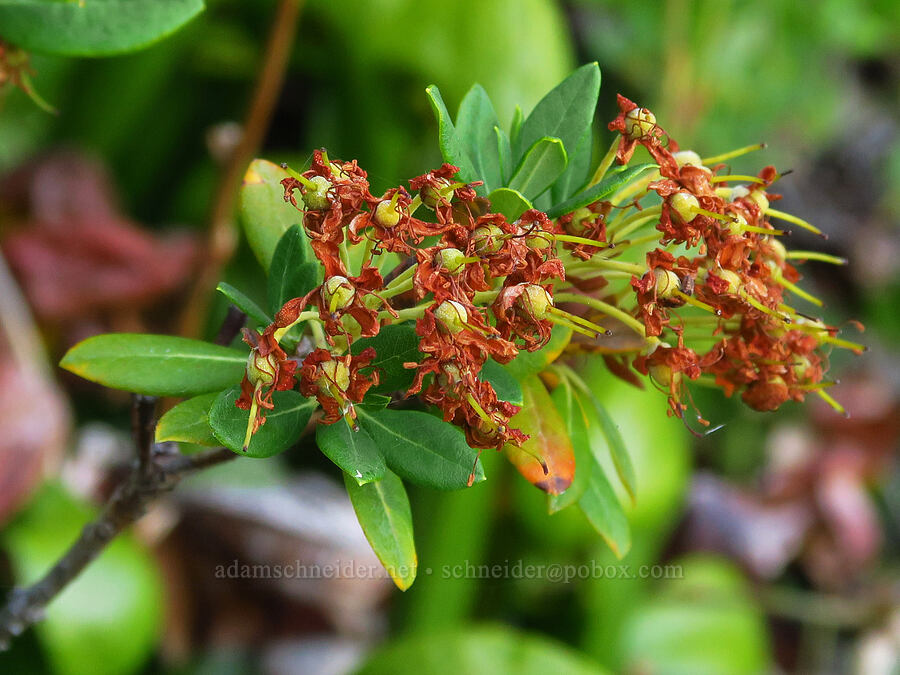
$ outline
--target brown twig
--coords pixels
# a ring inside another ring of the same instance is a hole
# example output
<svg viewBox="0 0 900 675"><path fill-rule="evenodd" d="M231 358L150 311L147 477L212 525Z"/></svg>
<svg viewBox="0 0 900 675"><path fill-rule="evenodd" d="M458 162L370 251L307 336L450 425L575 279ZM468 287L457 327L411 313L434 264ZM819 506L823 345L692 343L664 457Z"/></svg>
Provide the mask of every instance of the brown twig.
<svg viewBox="0 0 900 675"><path fill-rule="evenodd" d="M200 266L180 320L180 331L183 336L197 337L204 322L208 295L219 277L223 266L232 255L236 241L233 213L237 188L247 165L262 143L281 89L295 35L302 0L280 0L272 25L264 56L240 140L227 162L222 174L212 206L209 231L205 249L208 253Z"/></svg>
<svg viewBox="0 0 900 675"><path fill-rule="evenodd" d="M12 640L31 625L41 620L46 606L57 595L92 561L96 558L119 533L143 516L149 504L160 495L174 488L183 477L191 472L233 459L236 455L225 447L191 455L166 452L159 446L155 446L147 464L143 471L138 465L115 491L98 518L84 527L79 537L43 578L28 587L14 589L8 596L6 605L0 612L0 650L7 650Z"/></svg>

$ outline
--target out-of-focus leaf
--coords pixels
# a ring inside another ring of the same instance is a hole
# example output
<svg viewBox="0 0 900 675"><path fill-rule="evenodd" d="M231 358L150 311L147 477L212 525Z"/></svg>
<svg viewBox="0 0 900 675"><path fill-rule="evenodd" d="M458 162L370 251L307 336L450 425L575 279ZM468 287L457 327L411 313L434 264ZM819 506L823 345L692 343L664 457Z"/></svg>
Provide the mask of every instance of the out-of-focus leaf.
<svg viewBox="0 0 900 675"><path fill-rule="evenodd" d="M414 635L402 640L389 643L374 653L359 671L359 675L396 675L415 671L437 675L455 675L475 673L515 673L519 675L545 675L549 673L564 673L568 675L602 675L607 672L598 665L565 645L538 636L500 626L474 626L459 630Z"/></svg>
<svg viewBox="0 0 900 675"><path fill-rule="evenodd" d="M565 170L568 160L566 150L561 140L553 137L544 137L539 139L528 149L518 165L509 183L509 188L519 192L529 199L533 199L542 194L560 177Z"/></svg>
<svg viewBox="0 0 900 675"><path fill-rule="evenodd" d="M240 380L245 370L247 354L241 351L201 341L171 336L121 333L95 336L82 341L70 349L60 362L60 366L81 377L108 387L147 395L183 397L222 389Z"/></svg>
<svg viewBox="0 0 900 675"><path fill-rule="evenodd" d="M436 85L430 85L425 89L430 101L438 124L439 144L443 158L447 162L459 167L459 179L465 182L469 182L479 180L477 171L463 141L457 131ZM480 186L476 189L480 194L484 194L484 186Z"/></svg>
<svg viewBox="0 0 900 675"><path fill-rule="evenodd" d="M476 462L477 452L469 447L462 432L456 427L431 415L419 411L391 410L369 411L359 406L358 411L360 424L371 436L383 454L390 469L405 479L417 484L444 490L453 490L467 487L470 475L474 472L474 482L483 481L485 477L480 461Z"/></svg>
<svg viewBox="0 0 900 675"><path fill-rule="evenodd" d="M521 107L517 104L515 107L512 119L511 119L509 136L512 145L516 148L524 119L524 115Z"/></svg>
<svg viewBox="0 0 900 675"><path fill-rule="evenodd" d="M266 160L254 159L245 173L239 196L241 221L249 244L257 259L267 272L277 245L283 234L293 225L302 221L302 214L283 198L284 190L280 181L288 177L288 173L279 166ZM305 255L304 259L309 259L309 255Z"/></svg>
<svg viewBox="0 0 900 675"><path fill-rule="evenodd" d="M208 416L211 406L218 396L217 391L191 398L178 404L165 413L159 420L156 426L155 437L156 442L175 441L210 446L220 445L218 441L213 434L208 421Z"/></svg>
<svg viewBox="0 0 900 675"><path fill-rule="evenodd" d="M460 104L456 120L456 131L471 160L480 180L484 181L484 191L489 192L501 184L500 158L498 153L494 151L496 140L494 129L498 127L499 122L490 99L482 86L476 83L468 92Z"/></svg>
<svg viewBox="0 0 900 675"><path fill-rule="evenodd" d="M127 52L146 47L172 33L200 13L204 7L203 0L89 0L82 2L71 0L0 0L0 37L11 43L28 50L68 56L105 56Z"/></svg>
<svg viewBox="0 0 900 675"><path fill-rule="evenodd" d="M572 336L571 329L554 324L549 342L542 348L534 352L520 351L517 357L505 365L506 369L521 381L541 371L548 365L557 359L568 344Z"/></svg>
<svg viewBox="0 0 900 675"><path fill-rule="evenodd" d="M479 374L479 378L488 382L492 385L499 399L517 405L523 405L523 394L521 386L514 376L505 369L507 368L488 358Z"/></svg>
<svg viewBox="0 0 900 675"><path fill-rule="evenodd" d="M68 586L48 605L45 618L36 624L35 629L55 672L65 675L114 675L140 671L158 639L162 621L162 585L153 560L126 532L120 535ZM2 542L11 562L19 584L31 583L40 578L78 536L82 528L95 514L92 508L70 496L60 486L48 485L13 523L3 531Z"/></svg>
<svg viewBox="0 0 900 675"><path fill-rule="evenodd" d="M372 548L400 590L406 590L415 580L417 568L417 558L414 541L411 511L407 494L401 479L388 470L380 480L360 485L349 475L344 476L347 491L363 531Z"/></svg>
<svg viewBox="0 0 900 675"><path fill-rule="evenodd" d="M599 94L601 76L598 64L594 62L580 67L547 94L536 106L522 124L521 129L513 142L514 157L518 160L522 158L533 144L543 137L549 136L560 139L565 148L574 150L585 132L592 124Z"/></svg>
<svg viewBox="0 0 900 675"><path fill-rule="evenodd" d="M488 198L491 203L491 208L492 212L502 213L509 221L514 221L523 213L527 210L532 208L531 202L520 193L515 190L507 188L499 188L491 192Z"/></svg>
<svg viewBox="0 0 900 675"><path fill-rule="evenodd" d="M583 402L574 389L567 381L563 381L551 394L551 398L565 425L567 433L572 445L575 461L575 470L573 482L562 494L549 496L549 509L551 514L563 509L576 502L586 490L590 482L593 466L588 429L588 420Z"/></svg>
<svg viewBox="0 0 900 675"><path fill-rule="evenodd" d="M249 411L237 408L235 402L240 395L240 387L236 386L219 393L209 412L209 423L214 435L222 444L241 456L260 458L271 457L291 447L300 437L317 405L316 400L307 398L295 391L276 391L273 395L274 410L266 411L266 421L251 438L247 451L243 452L243 444L249 419Z"/></svg>
<svg viewBox="0 0 900 675"><path fill-rule="evenodd" d="M585 406L589 419L597 421L607 442L610 454L618 476L633 502L636 500L636 481L634 469L627 449L617 426L605 408L595 397L591 396L591 405ZM595 457L598 450L594 449Z"/></svg>
<svg viewBox="0 0 900 675"><path fill-rule="evenodd" d="M631 546L630 527L622 505L605 475L602 466L591 456L594 465L591 467L589 484L578 500L579 507L619 560L627 554Z"/></svg>
<svg viewBox="0 0 900 675"><path fill-rule="evenodd" d="M666 569L671 571L672 577L662 581L644 605L637 609L624 627L623 646L625 661L622 671L629 672L635 668L678 675L702 673L730 673L736 675L771 672L766 625L760 610L756 607L738 570L723 560L705 556L677 559Z"/></svg>
<svg viewBox="0 0 900 675"><path fill-rule="evenodd" d="M551 191L552 202L555 204L563 201L572 195L577 190L586 184L592 156L593 144L593 137L592 130L590 126L584 133L575 148L567 148L568 158L568 163L564 172L553 185Z"/></svg>
<svg viewBox="0 0 900 675"><path fill-rule="evenodd" d="M521 381L524 403L521 411L511 418L509 425L519 429L530 436L521 447L510 444L505 445L503 449L508 459L527 480L540 489L552 495L559 495L566 491L572 483L575 473L575 460L571 442L567 434L564 422L557 411L545 387L535 375Z"/></svg>
<svg viewBox="0 0 900 675"><path fill-rule="evenodd" d="M236 288L225 282L220 282L217 286L216 290L223 294L232 304L260 325L268 325L272 323L272 318L267 315L264 310L245 294Z"/></svg>
<svg viewBox="0 0 900 675"><path fill-rule="evenodd" d="M369 434L362 427L356 431L351 430L348 424L341 420L333 424L319 424L316 431L316 441L320 450L350 477L360 485L379 480L384 476L387 469L381 453Z"/></svg>
<svg viewBox="0 0 900 675"><path fill-rule="evenodd" d="M513 169L513 164L510 139L506 132L498 126L494 128L498 152L500 171L500 184L507 185Z"/></svg>
<svg viewBox="0 0 900 675"><path fill-rule="evenodd" d="M414 377L415 370L404 368L403 364L409 362L419 362L423 356L418 350L419 339L412 327L404 324L383 326L375 337L356 340L351 347L351 353L357 354L369 347L376 349L376 356L368 368L377 370L379 374L379 382L371 391L378 393L389 393L408 389ZM370 369L362 369L365 375Z"/></svg>
<svg viewBox="0 0 900 675"><path fill-rule="evenodd" d="M285 302L294 298L304 296L317 285L319 265L313 262L307 262L307 251L308 244L306 235L301 225L294 225L283 234L277 245L273 255L269 272L267 291L269 309L273 315L277 313Z"/></svg>
<svg viewBox="0 0 900 675"><path fill-rule="evenodd" d="M581 207L607 198L642 173L657 166L652 164L643 164L631 167L626 165L613 168L607 176L599 183L548 209L546 214L551 218L555 218L572 212Z"/></svg>

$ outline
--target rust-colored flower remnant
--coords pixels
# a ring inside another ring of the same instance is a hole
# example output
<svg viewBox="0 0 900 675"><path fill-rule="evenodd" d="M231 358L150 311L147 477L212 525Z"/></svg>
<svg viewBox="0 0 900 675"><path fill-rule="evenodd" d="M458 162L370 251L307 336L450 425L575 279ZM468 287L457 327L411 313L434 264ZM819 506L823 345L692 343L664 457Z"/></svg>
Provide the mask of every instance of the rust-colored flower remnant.
<svg viewBox="0 0 900 675"><path fill-rule="evenodd" d="M310 169L282 180L285 199L302 212L303 226L323 270L322 283L304 296L288 301L265 332L247 338L253 349L238 406L257 409L247 437L264 421L263 412L272 408L272 391L298 386L302 394L316 397L324 410L323 424L345 421L356 429L355 407L378 380L376 349L350 350L356 339L376 337L385 325L413 321L422 361L403 364L415 373L408 392L439 408L445 420L461 426L471 447L482 449L522 444L528 437L509 423L520 408L499 398L492 384L479 376L489 359L501 364L548 345L554 324L578 335L579 346L601 351L616 373L632 382L642 373L667 394L670 414L683 418L690 402L689 383L701 379L759 410L771 410L814 391L840 409L825 391L826 346L863 349L837 337L837 329L797 311L787 303L787 293L821 304L795 284L801 276L791 262L808 258L842 262L813 252L787 252L773 218L816 231L810 224L769 206L779 197L768 190L781 176L770 166L751 177L727 174L723 161L756 147L704 160L692 151L682 151L658 124L653 113L620 96L620 113L608 127L619 134L591 181L596 185L615 160L624 165L642 145L659 167L650 175L636 173L608 199L580 206L554 219L533 208L512 219L492 210L488 200L476 196L476 185L459 179L459 169L449 163L375 196L358 163L330 160L324 151L315 151ZM278 344L294 325L306 323L317 346L290 358ZM384 271L388 252L401 260L392 271Z"/></svg>

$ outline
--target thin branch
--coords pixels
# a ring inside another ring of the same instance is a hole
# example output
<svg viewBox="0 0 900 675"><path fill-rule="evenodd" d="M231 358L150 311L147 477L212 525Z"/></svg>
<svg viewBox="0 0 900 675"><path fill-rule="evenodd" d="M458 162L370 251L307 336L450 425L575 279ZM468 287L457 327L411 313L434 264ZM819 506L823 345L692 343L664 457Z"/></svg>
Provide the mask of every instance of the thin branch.
<svg viewBox="0 0 900 675"><path fill-rule="evenodd" d="M227 346L240 332L246 321L246 315L240 310L233 305L229 305L227 313L217 336L215 340L216 344Z"/></svg>
<svg viewBox="0 0 900 675"><path fill-rule="evenodd" d="M135 394L132 398L132 412L131 416L132 432L135 442L139 461L138 470L143 473L149 471L152 459L153 444L155 423L154 417L157 399L154 397Z"/></svg>
<svg viewBox="0 0 900 675"><path fill-rule="evenodd" d="M237 188L247 165L262 144L281 90L296 31L302 0L280 0L272 25L259 74L239 143L230 156L223 171L213 203L206 247L207 255L201 265L181 316L180 331L183 336L197 337L204 322L208 294L220 275L222 267L232 255L236 241L233 214Z"/></svg>
<svg viewBox="0 0 900 675"><path fill-rule="evenodd" d="M173 489L184 476L194 471L233 459L237 455L225 448L219 448L196 454L166 453L157 447L144 471L136 467L114 493L98 518L84 527L79 537L43 578L28 587L15 589L9 594L6 605L0 612L0 650L8 649L12 639L43 618L46 605L86 568L117 535L144 515L149 504L160 495Z"/></svg>

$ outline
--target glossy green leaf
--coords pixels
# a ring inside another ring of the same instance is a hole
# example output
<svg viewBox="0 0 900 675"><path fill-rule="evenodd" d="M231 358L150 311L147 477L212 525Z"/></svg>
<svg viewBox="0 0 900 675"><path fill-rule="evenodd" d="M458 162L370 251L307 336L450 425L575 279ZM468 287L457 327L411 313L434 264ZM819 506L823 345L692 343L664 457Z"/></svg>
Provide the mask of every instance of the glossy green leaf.
<svg viewBox="0 0 900 675"><path fill-rule="evenodd" d="M581 207L609 197L638 176L648 170L656 168L654 164L643 164L631 167L627 166L616 167L599 183L548 209L546 214L551 218L556 218L576 210Z"/></svg>
<svg viewBox="0 0 900 675"><path fill-rule="evenodd" d="M591 454L592 463L588 485L578 500L579 507L619 560L627 554L631 546L630 527L622 505L605 475L602 467Z"/></svg>
<svg viewBox="0 0 900 675"><path fill-rule="evenodd" d="M368 392L360 405L362 405L373 410L382 409L388 406L392 400L391 396L390 396Z"/></svg>
<svg viewBox="0 0 900 675"><path fill-rule="evenodd" d="M516 190L505 188L499 188L490 193L488 198L491 203L491 211L501 213L510 221L514 221L523 213L527 210L533 208L532 203Z"/></svg>
<svg viewBox="0 0 900 675"><path fill-rule="evenodd" d="M520 406L523 404L523 394L521 386L514 376L502 365L491 359L487 359L479 374L479 378L488 382L492 385L499 399Z"/></svg>
<svg viewBox="0 0 900 675"><path fill-rule="evenodd" d="M474 469L474 483L485 479L480 460L476 462L477 452L469 447L462 432L456 427L429 414L417 411L393 410L368 411L360 407L358 411L360 424L371 436L383 454L390 469L405 479L414 483L438 489L449 490L465 488Z"/></svg>
<svg viewBox="0 0 900 675"><path fill-rule="evenodd" d="M551 514L566 508L577 501L586 490L590 482L593 466L588 429L588 420L583 400L568 382L564 381L551 393L551 398L565 426L567 434L571 442L575 460L575 471L572 483L561 495L549 495L549 510Z"/></svg>
<svg viewBox="0 0 900 675"><path fill-rule="evenodd" d="M595 397L591 396L591 405L586 407L589 416L596 419L609 448L609 452L619 478L634 503L636 499L636 480L635 471L630 456L618 427L606 409ZM595 455L598 449L594 449Z"/></svg>
<svg viewBox="0 0 900 675"><path fill-rule="evenodd" d="M333 424L319 424L316 431L316 439L319 449L333 462L360 485L382 479L387 469L381 453L369 434L363 428L353 432L345 421L341 420Z"/></svg>
<svg viewBox="0 0 900 675"><path fill-rule="evenodd" d="M159 420L156 426L155 437L156 442L175 441L210 446L220 445L218 441L213 434L208 421L208 415L213 403L219 395L216 391L191 398L178 404L165 413Z"/></svg>
<svg viewBox="0 0 900 675"><path fill-rule="evenodd" d="M404 363L419 362L424 356L418 349L419 339L411 325L405 324L383 326L375 337L356 340L351 347L351 353L355 355L370 347L376 349L376 355L369 368L363 370L364 375L374 368L379 372L379 382L371 391L378 393L391 393L408 389L414 379L415 369L404 368Z"/></svg>
<svg viewBox="0 0 900 675"><path fill-rule="evenodd" d="M216 438L224 445L239 455L257 458L271 457L286 450L297 442L305 429L313 412L317 406L315 399L309 399L294 391L275 391L273 397L274 409L266 412L266 421L251 438L248 449L245 453L242 448L249 420L249 411L237 408L235 403L240 394L240 387L236 386L219 393L209 412L209 423Z"/></svg>
<svg viewBox="0 0 900 675"><path fill-rule="evenodd" d="M43 617L34 628L52 672L67 675L116 675L140 672L146 669L163 627L163 608L161 602L164 592L156 561L129 532L120 534L49 604ZM97 515L94 508L70 495L59 485L49 484L43 488L22 513L2 531L2 545L19 585L36 582L60 557L79 535L85 525ZM3 670L10 673L44 672L33 663L27 670Z"/></svg>
<svg viewBox="0 0 900 675"><path fill-rule="evenodd" d="M403 675L415 672L431 675L465 675L485 673L498 674L535 675L559 674L572 675L604 675L607 671L566 645L536 634L532 634L502 626L478 625L435 632L418 632L401 640L389 642L371 655L358 672L359 675Z"/></svg>
<svg viewBox="0 0 900 675"><path fill-rule="evenodd" d="M245 294L236 288L225 282L221 282L217 285L216 290L226 297L231 303L245 314L251 319L261 325L268 325L272 323L272 318L268 316L263 309Z"/></svg>
<svg viewBox="0 0 900 675"><path fill-rule="evenodd" d="M308 246L307 237L301 225L294 225L285 232L278 243L273 255L268 279L267 292L269 309L273 315L277 313L285 302L294 298L304 296L318 284L319 265L314 262L308 262L306 250Z"/></svg>
<svg viewBox="0 0 900 675"><path fill-rule="evenodd" d="M430 85L426 89L438 125L439 145L444 160L460 168L458 176L460 180L467 182L479 180L478 173L468 152L453 123L437 85ZM477 189L479 193L484 193L484 187L480 185Z"/></svg>
<svg viewBox="0 0 900 675"><path fill-rule="evenodd" d="M518 140L524 120L524 115L521 107L517 104L515 107L512 119L511 119L509 136L511 143L514 147L517 145Z"/></svg>
<svg viewBox="0 0 900 675"><path fill-rule="evenodd" d="M529 199L533 199L546 191L564 172L568 161L565 147L559 138L544 137L537 140L527 151L519 163L509 183L509 188L519 192Z"/></svg>
<svg viewBox="0 0 900 675"><path fill-rule="evenodd" d="M256 159L251 162L244 176L242 186L239 193L240 218L248 243L264 270L268 271L276 247L284 233L293 225L302 222L302 213L292 205L284 200L284 190L280 181L288 177L288 173L279 166L266 160ZM308 248L304 259L311 260L311 249Z"/></svg>
<svg viewBox="0 0 900 675"><path fill-rule="evenodd" d="M456 120L456 131L472 162L479 179L484 181L484 191L488 192L501 185L500 156L495 150L496 138L494 130L499 124L492 102L481 85L474 84L461 102Z"/></svg>
<svg viewBox="0 0 900 675"><path fill-rule="evenodd" d="M380 480L360 485L349 475L344 476L347 491L362 529L373 550L400 590L408 589L415 579L417 568L417 558L414 541L411 509L404 485L399 477L388 470Z"/></svg>
<svg viewBox="0 0 900 675"><path fill-rule="evenodd" d="M500 169L500 185L507 185L513 169L513 164L510 139L506 132L498 126L494 128L496 140Z"/></svg>
<svg viewBox="0 0 900 675"><path fill-rule="evenodd" d="M571 329L554 324L549 342L542 348L534 352L521 351L512 361L505 365L506 369L520 381L538 373L551 363L556 360L568 344L572 336Z"/></svg>
<svg viewBox="0 0 900 675"><path fill-rule="evenodd" d="M123 53L146 47L174 32L200 13L204 7L202 0L88 0L81 2L74 0L0 0L0 37L26 50L60 55L97 57Z"/></svg>
<svg viewBox="0 0 900 675"><path fill-rule="evenodd" d="M554 137L560 139L566 149L574 150L585 132L592 125L600 87L600 71L596 62L579 68L547 94L536 106L522 124L521 129L513 143L514 158L521 159L533 144L543 137Z"/></svg>
<svg viewBox="0 0 900 675"><path fill-rule="evenodd" d="M575 148L567 148L568 156L568 161L565 171L553 185L551 189L551 200L553 204L562 202L586 185L592 157L593 147L593 137L592 128L589 127L582 136Z"/></svg>
<svg viewBox="0 0 900 675"><path fill-rule="evenodd" d="M247 359L247 353L201 341L171 336L121 333L95 336L82 341L70 349L60 362L60 366L75 374L108 387L147 395L184 397L223 389L242 379Z"/></svg>

